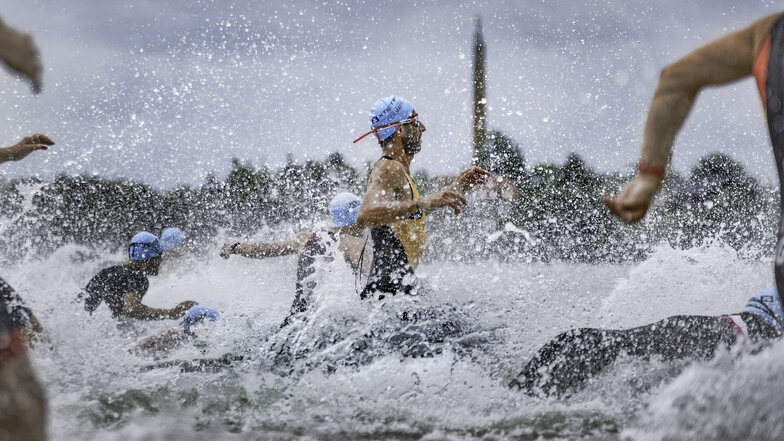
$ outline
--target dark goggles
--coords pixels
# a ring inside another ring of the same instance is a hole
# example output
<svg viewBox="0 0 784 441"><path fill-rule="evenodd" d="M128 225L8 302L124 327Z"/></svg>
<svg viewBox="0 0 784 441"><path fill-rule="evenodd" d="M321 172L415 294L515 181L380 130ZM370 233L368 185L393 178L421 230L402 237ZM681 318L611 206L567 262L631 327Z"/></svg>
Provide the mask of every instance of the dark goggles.
<svg viewBox="0 0 784 441"><path fill-rule="evenodd" d="M162 249L154 244L144 243L131 243L129 246L129 258L132 260L145 260L160 256Z"/></svg>

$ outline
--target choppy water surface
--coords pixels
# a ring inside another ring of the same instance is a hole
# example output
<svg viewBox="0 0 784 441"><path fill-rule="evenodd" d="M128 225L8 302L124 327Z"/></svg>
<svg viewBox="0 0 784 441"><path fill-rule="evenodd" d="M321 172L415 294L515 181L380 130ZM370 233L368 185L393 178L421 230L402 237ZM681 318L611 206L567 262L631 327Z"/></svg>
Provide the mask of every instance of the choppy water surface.
<svg viewBox="0 0 784 441"><path fill-rule="evenodd" d="M624 327L647 323L674 314L714 314L739 312L752 292L772 284L770 263L740 261L731 250L717 247L678 251L662 246L646 261L631 265L425 263L419 270L431 292L416 298L397 298L384 302L361 302L353 291L353 277L336 268L323 283L314 310L290 327L278 329L294 296L295 257L263 261L238 258L171 262L164 274L153 278L145 302L163 308L189 298L220 310L220 321L197 328L198 339L165 353L140 353L132 350L142 338L178 326L174 320L120 330L104 306L91 318L71 299L95 272L116 256L99 256L79 247L65 247L48 259L4 269L3 276L25 296L48 330L50 342L32 349L38 373L47 386L51 406L50 431L53 440L95 439L99 440L438 439L775 439L784 428L780 386L784 377L784 346L740 359L727 352L710 362L685 366L622 360L577 395L564 401L533 399L505 386L537 348L558 333L575 326Z"/></svg>

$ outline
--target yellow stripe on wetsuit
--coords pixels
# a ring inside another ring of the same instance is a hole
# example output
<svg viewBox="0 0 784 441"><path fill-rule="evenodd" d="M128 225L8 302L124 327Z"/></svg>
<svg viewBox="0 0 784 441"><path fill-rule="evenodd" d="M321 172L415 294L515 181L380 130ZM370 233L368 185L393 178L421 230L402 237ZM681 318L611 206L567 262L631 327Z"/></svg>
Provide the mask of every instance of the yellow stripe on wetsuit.
<svg viewBox="0 0 784 441"><path fill-rule="evenodd" d="M419 210L408 218L392 223L390 226L393 232L402 243L410 266L415 270L423 253L424 247L426 241L425 214ZM412 200L417 200L420 196L416 186L413 180L408 174L404 172L410 186L413 195Z"/></svg>

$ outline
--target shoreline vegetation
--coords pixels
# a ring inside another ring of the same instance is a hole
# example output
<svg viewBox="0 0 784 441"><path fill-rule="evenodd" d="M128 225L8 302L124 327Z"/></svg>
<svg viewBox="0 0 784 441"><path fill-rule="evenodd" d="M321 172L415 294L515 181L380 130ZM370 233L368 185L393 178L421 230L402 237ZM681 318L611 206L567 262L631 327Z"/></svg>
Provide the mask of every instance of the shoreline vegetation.
<svg viewBox="0 0 784 441"><path fill-rule="evenodd" d="M779 206L779 192L749 176L742 165L725 155L712 154L702 158L687 177L670 172L646 220L630 227L614 219L600 201L603 194L617 194L632 175L628 173L599 173L589 168L577 154L571 154L563 164L526 164L520 146L500 132L489 132L486 148L480 150L475 164L515 182L523 197L514 201L471 199L465 212L457 217L435 212L428 224L429 239L424 259L470 261L492 259L503 261L629 262L644 259L657 244L666 243L675 248L686 249L717 242L735 249L742 258L758 259L768 257L774 246ZM0 262L11 263L48 255L67 243L117 250L125 246L132 233L143 230L155 232L172 225L187 231L186 247L198 254L217 252L219 236L243 238L278 229L310 230L317 221L327 218L327 203L338 190L363 194L370 163L361 171L348 165L341 154L335 152L322 161L297 162L290 158L283 167L272 169L234 160L232 169L223 181L211 175L198 187L181 186L164 192L142 183L89 176L58 176L49 182L34 178L0 180ZM418 170L413 177L423 195L439 187L440 178Z"/></svg>

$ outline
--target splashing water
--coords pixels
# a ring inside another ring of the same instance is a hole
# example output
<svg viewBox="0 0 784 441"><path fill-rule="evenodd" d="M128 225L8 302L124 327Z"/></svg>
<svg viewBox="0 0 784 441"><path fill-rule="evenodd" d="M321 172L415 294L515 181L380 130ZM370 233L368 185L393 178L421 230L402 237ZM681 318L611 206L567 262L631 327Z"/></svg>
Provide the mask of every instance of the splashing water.
<svg viewBox="0 0 784 441"><path fill-rule="evenodd" d="M732 251L717 246L683 251L660 247L649 260L633 265L462 263L424 264L419 271L430 290L423 296L364 303L346 286L353 286L352 274L335 266L319 287L314 307L287 327L279 329L294 296L294 257L265 260L212 258L168 263L160 277L152 277L145 303L165 308L188 298L220 310L220 320L195 327L197 338L166 352L133 351L142 338L180 325L172 320L120 329L103 305L92 317L71 300L91 276L107 263L85 248L68 245L46 259L4 269L4 275L26 298L47 329L49 340L31 350L37 370L47 388L51 409L51 439L189 439L386 439L660 439L695 439L702 429L716 435L711 439L733 439L733 432L775 434L782 420L771 396L779 373L782 346L735 361L727 352L709 362L690 365L657 361L620 360L568 401L533 399L505 386L540 345L564 330L578 326L624 327L653 321L675 313L713 314L739 311L752 291L768 284L769 263L740 261ZM747 418L740 428L724 418L742 409L747 416L759 410L770 419Z"/></svg>

